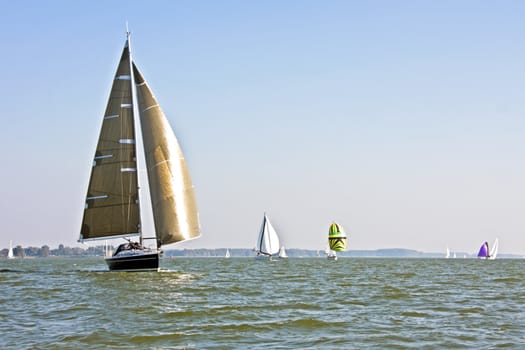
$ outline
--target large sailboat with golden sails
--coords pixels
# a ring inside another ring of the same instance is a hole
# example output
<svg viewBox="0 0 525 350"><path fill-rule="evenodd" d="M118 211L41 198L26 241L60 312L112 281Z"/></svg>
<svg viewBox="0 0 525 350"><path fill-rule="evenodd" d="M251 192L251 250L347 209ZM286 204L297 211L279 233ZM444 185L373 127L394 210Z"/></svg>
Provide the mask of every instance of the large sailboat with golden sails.
<svg viewBox="0 0 525 350"><path fill-rule="evenodd" d="M176 137L148 84L132 59L130 47L130 36L128 31L125 44L113 82L103 120L94 158L86 197L79 241L118 239L125 239L125 243L120 244L113 254L105 259L110 270L127 271L145 271L158 270L162 246L200 237L200 227L194 190L188 169L183 154ZM137 158L137 147L142 147L147 173L155 233L147 236L142 232L142 221L141 202L143 195L139 185L139 170ZM140 124L142 140L138 140L136 129Z"/></svg>

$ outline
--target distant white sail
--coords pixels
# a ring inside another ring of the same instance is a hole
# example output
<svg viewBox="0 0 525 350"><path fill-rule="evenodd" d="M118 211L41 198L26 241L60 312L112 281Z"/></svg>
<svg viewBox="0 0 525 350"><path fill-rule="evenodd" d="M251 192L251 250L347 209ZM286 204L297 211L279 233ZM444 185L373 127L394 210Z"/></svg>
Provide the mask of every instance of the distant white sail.
<svg viewBox="0 0 525 350"><path fill-rule="evenodd" d="M498 252L499 245L499 241L497 237L494 242L493 246L490 252L489 259L493 260L496 259Z"/></svg>
<svg viewBox="0 0 525 350"><path fill-rule="evenodd" d="M10 241L10 244L8 253L7 258L11 259L14 258L13 250L12 245L12 241Z"/></svg>
<svg viewBox="0 0 525 350"><path fill-rule="evenodd" d="M263 220L257 241L256 248L257 256L271 256L279 252L279 238L275 230L266 214L264 214Z"/></svg>
<svg viewBox="0 0 525 350"><path fill-rule="evenodd" d="M284 246L281 246L280 250L279 251L279 258L286 258L288 257Z"/></svg>

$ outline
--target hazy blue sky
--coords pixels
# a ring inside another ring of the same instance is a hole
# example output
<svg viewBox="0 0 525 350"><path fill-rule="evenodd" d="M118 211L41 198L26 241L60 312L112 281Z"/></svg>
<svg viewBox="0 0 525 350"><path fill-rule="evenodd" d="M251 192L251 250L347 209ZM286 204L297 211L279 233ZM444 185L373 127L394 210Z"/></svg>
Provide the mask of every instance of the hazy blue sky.
<svg viewBox="0 0 525 350"><path fill-rule="evenodd" d="M350 234L349 249L368 249L402 247L427 251L477 251L482 241L500 238L500 252L525 254L525 1L279 1L0 1L1 128L2 170L0 174L0 247L7 247L11 238L16 245L76 245L92 159L108 94L125 39L125 21L129 21L134 58L152 87L175 130L189 163L199 203L203 235L199 240L168 247L253 247L265 210L288 248L324 249L328 227L333 219L341 223Z"/></svg>

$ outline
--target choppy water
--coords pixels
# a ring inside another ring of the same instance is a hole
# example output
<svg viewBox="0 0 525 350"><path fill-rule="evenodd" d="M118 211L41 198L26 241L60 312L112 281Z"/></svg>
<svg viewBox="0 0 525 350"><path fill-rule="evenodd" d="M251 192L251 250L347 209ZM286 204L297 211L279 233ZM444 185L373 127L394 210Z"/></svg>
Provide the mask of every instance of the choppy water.
<svg viewBox="0 0 525 350"><path fill-rule="evenodd" d="M155 273L108 273L102 259L50 259L0 259L0 342L3 349L320 349L422 349L525 348L525 260L425 259L385 259L341 258L336 262L320 258L257 261L248 258L210 259L203 258L162 260L163 268L170 271Z"/></svg>

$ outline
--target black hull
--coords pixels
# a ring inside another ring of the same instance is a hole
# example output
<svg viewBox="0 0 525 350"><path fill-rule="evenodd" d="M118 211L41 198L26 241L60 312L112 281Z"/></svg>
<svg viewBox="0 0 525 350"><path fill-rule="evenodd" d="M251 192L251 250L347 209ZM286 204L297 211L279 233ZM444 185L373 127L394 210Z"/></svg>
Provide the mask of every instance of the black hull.
<svg viewBox="0 0 525 350"><path fill-rule="evenodd" d="M114 256L110 258L105 259L110 271L158 271L159 267L159 252L147 252L149 253L118 256Z"/></svg>

